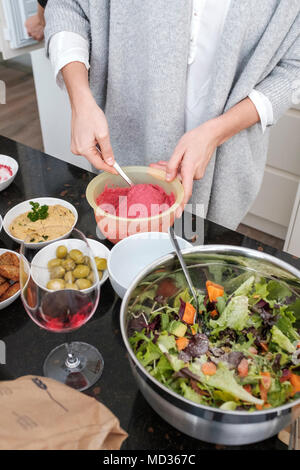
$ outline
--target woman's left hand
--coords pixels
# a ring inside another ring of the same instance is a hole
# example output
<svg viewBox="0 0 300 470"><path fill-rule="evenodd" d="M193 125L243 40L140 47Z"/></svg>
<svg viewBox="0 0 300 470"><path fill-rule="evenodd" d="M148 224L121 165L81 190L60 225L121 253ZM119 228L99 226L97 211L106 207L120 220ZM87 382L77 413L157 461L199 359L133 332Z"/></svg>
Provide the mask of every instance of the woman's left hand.
<svg viewBox="0 0 300 470"><path fill-rule="evenodd" d="M162 161L149 165L155 168L163 169L166 173L166 181L172 181L177 175L181 178L185 194L182 206L177 212L175 216L180 217L185 205L189 200L192 194L194 180L198 180L203 178L207 166L219 143L218 130L218 126L216 120L211 120L192 130L185 133L179 141L169 161L168 162Z"/></svg>

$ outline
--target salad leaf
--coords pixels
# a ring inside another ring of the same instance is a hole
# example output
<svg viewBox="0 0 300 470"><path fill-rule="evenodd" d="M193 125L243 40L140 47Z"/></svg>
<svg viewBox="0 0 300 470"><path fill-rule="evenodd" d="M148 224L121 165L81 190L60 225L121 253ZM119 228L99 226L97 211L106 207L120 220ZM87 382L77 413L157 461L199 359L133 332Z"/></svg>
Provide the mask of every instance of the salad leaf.
<svg viewBox="0 0 300 470"><path fill-rule="evenodd" d="M172 335L168 335L168 333L167 332L163 332L159 337L156 344L158 344L157 345L163 354L164 353L169 352L170 349L176 349L176 344L175 337Z"/></svg>
<svg viewBox="0 0 300 470"><path fill-rule="evenodd" d="M254 287L254 292L253 297L256 298L256 302L261 299L262 299L266 300L268 296L269 292L268 293L267 282L264 280L266 279L261 279L260 282L256 283Z"/></svg>
<svg viewBox="0 0 300 470"><path fill-rule="evenodd" d="M186 288L185 290L181 292L175 297L174 304L173 303L174 307L179 309L181 305L180 298L184 303L190 302L191 298L191 294L190 293L189 288Z"/></svg>
<svg viewBox="0 0 300 470"><path fill-rule="evenodd" d="M199 376L199 381L213 387L226 392L230 394L236 398L248 403L261 405L265 402L255 397L249 393L240 385L236 381L234 377L234 373L227 368L225 364L219 363L218 368L215 374L211 376L207 376L202 372L201 367L201 363L195 361L189 365L189 369L195 374Z"/></svg>
<svg viewBox="0 0 300 470"><path fill-rule="evenodd" d="M189 386L184 382L183 381L180 385L183 393L183 396L187 399L199 404L203 404L203 400L202 397Z"/></svg>
<svg viewBox="0 0 300 470"><path fill-rule="evenodd" d="M166 356L170 363L174 371L177 372L184 367L185 367L185 365L184 361L180 360L177 355L171 354L167 354L167 356Z"/></svg>
<svg viewBox="0 0 300 470"><path fill-rule="evenodd" d="M300 298L298 298L294 303L290 304L289 309L292 310L296 319L296 321L294 327L296 328L300 328Z"/></svg>
<svg viewBox="0 0 300 470"><path fill-rule="evenodd" d="M220 409L225 410L235 410L237 407L237 403L233 401L228 401L224 403L220 406Z"/></svg>
<svg viewBox="0 0 300 470"><path fill-rule="evenodd" d="M296 319L292 312L288 311L286 306L282 306L281 308L280 306L280 313L277 323L276 321L276 325L282 332L282 333L288 337L290 341L298 341L300 340L300 336L299 335L293 326L293 322L294 323Z"/></svg>
<svg viewBox="0 0 300 470"><path fill-rule="evenodd" d="M217 311L220 313L218 314L222 314L226 307L226 300L225 296L220 296L222 297L218 297L216 305L217 309Z"/></svg>
<svg viewBox="0 0 300 470"><path fill-rule="evenodd" d="M253 287L254 282L255 280L254 276L250 276L243 284L234 291L233 295L236 296L248 296Z"/></svg>
<svg viewBox="0 0 300 470"><path fill-rule="evenodd" d="M150 337L149 339L144 333L145 330L141 331L143 332L137 331L133 334L133 335L129 337L129 341L132 348L136 351L140 342L145 341L146 343L150 341Z"/></svg>
<svg viewBox="0 0 300 470"><path fill-rule="evenodd" d="M277 281L272 280L268 282L268 293L269 291L268 298L271 300L282 300L292 295L292 292L282 283L277 282Z"/></svg>
<svg viewBox="0 0 300 470"><path fill-rule="evenodd" d="M165 382L170 375L173 374L173 369L169 361L168 360L165 355L162 355L156 365L150 373L154 377L158 380Z"/></svg>
<svg viewBox="0 0 300 470"><path fill-rule="evenodd" d="M161 329L164 330L162 331L167 330L169 323L169 316L167 312L163 312L162 314L161 312Z"/></svg>
<svg viewBox="0 0 300 470"><path fill-rule="evenodd" d="M246 326L249 318L248 301L248 297L240 295L232 297L228 304L222 313L218 320L210 320L210 327L217 329L216 333L226 328L230 328L237 331L242 331Z"/></svg>
<svg viewBox="0 0 300 470"><path fill-rule="evenodd" d="M286 402L291 393L292 389L291 383L288 381L286 381L282 383L281 384L277 378L276 380L272 381L272 386L269 392L268 393L268 403L269 403L274 407L280 406Z"/></svg>
<svg viewBox="0 0 300 470"><path fill-rule="evenodd" d="M136 355L137 359L140 361L142 365L146 367L148 365L152 362L160 358L161 354L162 354L160 350L157 345L156 345L151 341L149 341L146 346L146 347L145 351L139 349Z"/></svg>
<svg viewBox="0 0 300 470"><path fill-rule="evenodd" d="M283 349L291 354L296 350L295 346L291 343L288 337L284 335L280 329L275 325L271 328L272 341L275 343Z"/></svg>

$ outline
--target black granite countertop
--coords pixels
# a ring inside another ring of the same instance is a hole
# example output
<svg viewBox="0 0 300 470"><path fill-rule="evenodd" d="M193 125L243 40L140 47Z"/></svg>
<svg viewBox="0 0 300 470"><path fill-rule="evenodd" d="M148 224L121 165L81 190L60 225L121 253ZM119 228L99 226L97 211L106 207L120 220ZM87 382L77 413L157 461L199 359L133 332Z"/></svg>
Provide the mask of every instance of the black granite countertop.
<svg viewBox="0 0 300 470"><path fill-rule="evenodd" d="M222 447L198 441L182 434L165 422L152 410L139 391L132 376L119 328L119 315L120 303L108 280L102 288L99 307L93 318L82 328L68 335L70 340L85 341L97 347L104 357L105 365L103 374L99 382L86 393L100 400L119 418L122 426L130 435L123 445L123 450L191 450L214 449ZM86 186L94 175L57 159L2 137L0 137L0 154L10 155L19 162L19 171L14 181L7 189L0 193L0 213L3 217L9 209L18 203L31 198L44 196L61 197L75 205L79 214L78 226L88 237L95 238L96 226L93 213L85 198ZM0 379L13 379L23 375L32 374L42 375L42 364L48 353L64 341L62 336L40 329L27 315L19 298L10 306L0 312L0 339L5 341L7 350L7 365L0 365ZM204 244L230 244L263 250L300 268L300 261L280 251L263 245L249 238L205 220L200 225L204 229ZM242 447L245 449L256 449L279 450L287 448L275 437L259 443ZM19 247L2 231L0 235L0 246L15 250ZM197 243L203 240L199 237Z"/></svg>

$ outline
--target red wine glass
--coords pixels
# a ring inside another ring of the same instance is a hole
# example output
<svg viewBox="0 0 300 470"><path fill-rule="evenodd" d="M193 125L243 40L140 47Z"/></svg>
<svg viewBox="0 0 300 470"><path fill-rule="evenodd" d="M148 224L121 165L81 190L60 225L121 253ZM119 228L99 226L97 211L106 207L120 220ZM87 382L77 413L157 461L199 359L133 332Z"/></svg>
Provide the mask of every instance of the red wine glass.
<svg viewBox="0 0 300 470"><path fill-rule="evenodd" d="M21 298L26 311L32 320L40 327L54 333L65 333L77 330L82 326L94 315L99 302L100 290L98 273L93 253L84 234L74 228L68 238L50 243L37 252L30 248L30 236L22 243L20 253L20 272ZM45 361L43 367L44 375L59 381L81 391L90 387L98 381L102 373L104 364L103 358L99 351L93 346L83 342L63 343L50 352ZM52 229L50 233L56 233Z"/></svg>

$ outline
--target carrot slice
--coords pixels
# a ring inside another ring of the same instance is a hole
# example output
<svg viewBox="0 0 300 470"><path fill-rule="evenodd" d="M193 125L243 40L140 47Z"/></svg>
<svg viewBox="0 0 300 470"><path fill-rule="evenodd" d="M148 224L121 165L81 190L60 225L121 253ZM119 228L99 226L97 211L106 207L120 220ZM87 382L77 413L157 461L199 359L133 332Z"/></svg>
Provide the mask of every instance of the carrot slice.
<svg viewBox="0 0 300 470"><path fill-rule="evenodd" d="M218 297L222 297L224 294L224 288L221 286L212 282L213 281L207 281L206 283L206 287L208 294L210 302L216 302Z"/></svg>
<svg viewBox="0 0 300 470"><path fill-rule="evenodd" d="M177 349L180 351L184 349L188 346L189 342L189 339L184 337L179 337L181 338L176 339Z"/></svg>
<svg viewBox="0 0 300 470"><path fill-rule="evenodd" d="M196 310L193 306L193 305L187 302L185 308L184 313L182 319L184 322L191 325L194 324L194 321Z"/></svg>
<svg viewBox="0 0 300 470"><path fill-rule="evenodd" d="M214 310L210 312L211 317L213 318L217 316L218 314L217 310Z"/></svg>
<svg viewBox="0 0 300 470"><path fill-rule="evenodd" d="M215 374L217 370L216 365L212 362L207 362L203 364L201 369L204 374L207 375L211 376Z"/></svg>
<svg viewBox="0 0 300 470"><path fill-rule="evenodd" d="M264 387L263 384L260 384L259 388L260 390L261 399L265 402L267 401L267 391Z"/></svg>
<svg viewBox="0 0 300 470"><path fill-rule="evenodd" d="M271 385L271 376L269 372L261 372L260 376L261 374L262 376L261 383L266 390L267 392L270 389Z"/></svg>
<svg viewBox="0 0 300 470"><path fill-rule="evenodd" d="M259 343L262 349L266 352L268 352L268 345L266 343L262 342Z"/></svg>
<svg viewBox="0 0 300 470"><path fill-rule="evenodd" d="M197 333L195 328L191 327L191 329L192 335L196 335L196 333Z"/></svg>
<svg viewBox="0 0 300 470"><path fill-rule="evenodd" d="M291 396L292 395L293 397L296 393L300 392L300 376L297 375L293 373L291 373L290 380L291 383L293 388Z"/></svg>
<svg viewBox="0 0 300 470"><path fill-rule="evenodd" d="M243 386L243 387L247 392L251 394L252 390L252 388L250 384L247 384Z"/></svg>
<svg viewBox="0 0 300 470"><path fill-rule="evenodd" d="M243 358L240 362L237 368L239 376L242 377L247 377L248 375L248 367L249 365L247 359Z"/></svg>

